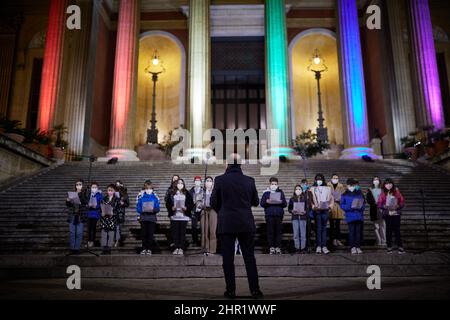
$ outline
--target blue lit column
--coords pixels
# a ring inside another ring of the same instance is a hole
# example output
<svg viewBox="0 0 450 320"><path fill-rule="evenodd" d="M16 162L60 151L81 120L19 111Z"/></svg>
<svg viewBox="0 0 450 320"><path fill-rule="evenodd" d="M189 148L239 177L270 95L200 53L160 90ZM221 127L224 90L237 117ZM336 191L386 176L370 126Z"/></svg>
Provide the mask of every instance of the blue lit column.
<svg viewBox="0 0 450 320"><path fill-rule="evenodd" d="M337 0L337 5L339 56L340 76L340 82L343 110L343 127L344 133L345 149L342 154L342 159L354 159L359 158L364 155L374 156L372 150L368 148L369 138L366 99L364 76L358 17L356 0Z"/></svg>

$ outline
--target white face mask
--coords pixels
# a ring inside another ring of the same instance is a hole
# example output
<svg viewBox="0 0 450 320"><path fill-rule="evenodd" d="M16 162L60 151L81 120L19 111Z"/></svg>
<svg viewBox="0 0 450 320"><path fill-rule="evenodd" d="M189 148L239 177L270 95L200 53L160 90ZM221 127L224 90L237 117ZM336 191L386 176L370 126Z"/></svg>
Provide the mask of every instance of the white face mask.
<svg viewBox="0 0 450 320"><path fill-rule="evenodd" d="M177 186L178 190L182 190L184 188L184 184L181 183L177 184Z"/></svg>
<svg viewBox="0 0 450 320"><path fill-rule="evenodd" d="M201 185L201 181L197 180L194 182L194 184L196 187L200 187Z"/></svg>
<svg viewBox="0 0 450 320"><path fill-rule="evenodd" d="M92 189L91 187L91 192L95 194L96 192L97 194L98 188L93 187Z"/></svg>
<svg viewBox="0 0 450 320"><path fill-rule="evenodd" d="M272 191L276 191L278 189L278 185L270 185L270 190Z"/></svg>
<svg viewBox="0 0 450 320"><path fill-rule="evenodd" d="M213 183L211 181L207 181L205 184L205 186L209 189L212 187Z"/></svg>
<svg viewBox="0 0 450 320"><path fill-rule="evenodd" d="M332 184L336 185L337 183L338 185L339 180L337 179L333 179L331 180Z"/></svg>
<svg viewBox="0 0 450 320"><path fill-rule="evenodd" d="M354 192L355 191L355 187L353 186L349 186L348 189L350 192Z"/></svg>
<svg viewBox="0 0 450 320"><path fill-rule="evenodd" d="M153 193L153 189L147 189L146 188L145 193L149 195Z"/></svg>
<svg viewBox="0 0 450 320"><path fill-rule="evenodd" d="M374 180L373 183L374 186L377 187L380 185L380 181L378 180Z"/></svg>
<svg viewBox="0 0 450 320"><path fill-rule="evenodd" d="M295 193L298 197L299 196L302 194L302 190L296 190Z"/></svg>
<svg viewBox="0 0 450 320"><path fill-rule="evenodd" d="M322 180L317 180L316 182L318 186L322 186L323 182Z"/></svg>

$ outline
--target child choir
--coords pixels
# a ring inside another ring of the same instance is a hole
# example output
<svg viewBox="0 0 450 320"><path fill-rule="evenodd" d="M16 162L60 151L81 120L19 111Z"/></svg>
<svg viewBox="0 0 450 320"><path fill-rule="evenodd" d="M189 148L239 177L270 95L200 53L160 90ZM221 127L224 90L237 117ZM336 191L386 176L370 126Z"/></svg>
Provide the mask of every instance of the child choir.
<svg viewBox="0 0 450 320"><path fill-rule="evenodd" d="M392 254L394 248L393 237L398 254L405 253L402 242L400 228L404 198L392 179L385 179L383 183L379 177L373 177L371 184L366 192L362 191L358 180L350 178L344 183L340 182L339 175L333 174L328 184L323 174L317 174L311 186L305 178L295 186L289 199L278 185L278 178L270 177L268 188L262 194L260 205L264 210L268 253L272 255L282 254L283 221L286 208L291 220L293 241L296 253L307 254L314 245L313 253L326 255L338 248L344 246L344 238L341 232L341 222L345 221L348 227L347 245L351 254L362 254L364 215L367 206L369 210L369 216L372 223L377 246L386 248L387 254ZM78 254L82 245L84 227L87 226L87 249L96 246L96 236L97 226L101 231L100 245L102 249L102 254L109 255L113 248L123 244L122 227L125 221L125 212L130 203L127 190L121 181L108 185L104 195L95 181L87 189L83 184L83 180L76 181L74 190L69 192L67 199L70 247L72 254ZM168 238L173 255L183 255L186 250L186 231L189 223L191 227L192 243L201 248L204 255L215 254L218 250L218 240L216 234L218 214L210 204L214 186L214 178L209 176L203 181L201 176L196 176L190 189L180 176L174 174L164 197L165 205L170 222L170 233ZM140 251L140 255L151 255L157 223L157 216L160 211L160 201L151 181L147 179L136 198L136 217L141 226L142 247ZM235 253L239 253L238 244Z"/></svg>

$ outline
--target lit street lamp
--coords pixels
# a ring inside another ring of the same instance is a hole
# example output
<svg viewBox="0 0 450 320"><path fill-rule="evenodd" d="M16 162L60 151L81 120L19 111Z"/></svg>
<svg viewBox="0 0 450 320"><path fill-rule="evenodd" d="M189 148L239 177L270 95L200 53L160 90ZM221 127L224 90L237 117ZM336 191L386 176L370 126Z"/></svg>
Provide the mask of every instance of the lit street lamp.
<svg viewBox="0 0 450 320"><path fill-rule="evenodd" d="M319 125L317 129L316 128L318 142L324 143L328 142L328 133L327 128L324 127L324 122L322 106L321 97L320 81L322 76L322 73L327 71L328 69L320 55L318 49L315 49L311 62L307 69L310 71L314 72L317 83L318 105L318 121Z"/></svg>
<svg viewBox="0 0 450 320"><path fill-rule="evenodd" d="M156 126L157 121L156 118L156 83L158 80L158 76L165 71L164 67L162 66L162 62L159 57L157 50L155 50L153 55L151 64L145 68L145 72L150 75L153 82L152 104L151 123L150 129L147 129L147 144L158 144L158 130Z"/></svg>

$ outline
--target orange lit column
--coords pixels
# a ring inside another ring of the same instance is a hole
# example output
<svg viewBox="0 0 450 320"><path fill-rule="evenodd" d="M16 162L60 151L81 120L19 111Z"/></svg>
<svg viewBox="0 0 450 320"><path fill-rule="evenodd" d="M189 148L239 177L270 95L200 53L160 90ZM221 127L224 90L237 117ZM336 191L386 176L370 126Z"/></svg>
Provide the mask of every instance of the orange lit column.
<svg viewBox="0 0 450 320"><path fill-rule="evenodd" d="M138 161L137 154L134 150L133 133L132 129L135 115L136 93L138 45L137 38L139 23L140 5L138 0L121 0L119 10L114 76L111 119L110 150L107 151L106 158L118 157L120 160L133 161Z"/></svg>
<svg viewBox="0 0 450 320"><path fill-rule="evenodd" d="M66 26L66 16L67 0L51 0L50 4L48 25L46 38L40 93L39 107L37 125L42 130L47 131L53 127L56 109L59 103L59 97L61 85L60 81L61 77L63 50L63 46L64 34Z"/></svg>

